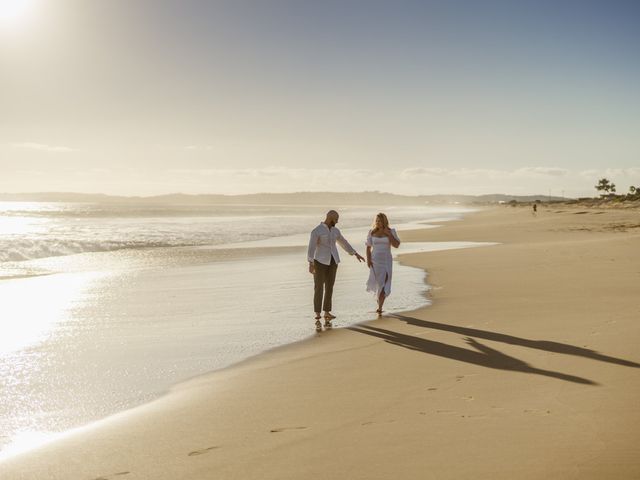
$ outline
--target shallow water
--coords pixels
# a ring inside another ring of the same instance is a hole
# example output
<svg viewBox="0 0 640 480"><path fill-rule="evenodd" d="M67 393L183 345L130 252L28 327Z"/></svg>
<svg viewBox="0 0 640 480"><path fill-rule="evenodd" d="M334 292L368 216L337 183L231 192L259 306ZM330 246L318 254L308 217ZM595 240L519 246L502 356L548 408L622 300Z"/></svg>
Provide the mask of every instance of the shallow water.
<svg viewBox="0 0 640 480"><path fill-rule="evenodd" d="M23 272L44 274L0 281L0 433L0 458L7 457L60 433L157 398L178 382L227 366L265 350L314 335L312 312L312 278L306 269L306 233L286 236L274 236L255 242L238 242L220 245L131 249L66 256L56 256L9 264L24 266ZM374 318L375 300L363 290L368 273L366 267L344 253L338 272L334 296L335 325L339 328ZM385 306L390 311L410 310L427 304L425 272L395 263L393 293ZM472 244L405 244L397 252L470 246ZM368 227L344 228L343 233L363 253L358 241ZM423 221L444 214L423 210ZM310 230L318 218L306 217Z"/></svg>

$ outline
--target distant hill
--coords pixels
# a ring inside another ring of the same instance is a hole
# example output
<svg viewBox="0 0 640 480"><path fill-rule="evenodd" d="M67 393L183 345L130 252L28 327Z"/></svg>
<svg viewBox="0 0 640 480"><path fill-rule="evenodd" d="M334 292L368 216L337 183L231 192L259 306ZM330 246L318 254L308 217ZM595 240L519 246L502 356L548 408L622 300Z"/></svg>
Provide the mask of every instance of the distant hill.
<svg viewBox="0 0 640 480"><path fill-rule="evenodd" d="M407 196L375 191L368 192L306 192L284 193L267 193L240 195L227 195L207 194L193 195L180 193L146 197L134 196L113 196L102 194L92 194L61 192L18 193L0 193L0 201L36 201L59 202L110 203L124 203L178 205L201 205L205 204L230 205L248 204L271 205L291 204L296 205L420 205L462 204L467 205L492 204L514 200L519 202L548 201L561 201L566 199L559 197L548 197L544 195L517 196L504 194L474 195L433 195Z"/></svg>

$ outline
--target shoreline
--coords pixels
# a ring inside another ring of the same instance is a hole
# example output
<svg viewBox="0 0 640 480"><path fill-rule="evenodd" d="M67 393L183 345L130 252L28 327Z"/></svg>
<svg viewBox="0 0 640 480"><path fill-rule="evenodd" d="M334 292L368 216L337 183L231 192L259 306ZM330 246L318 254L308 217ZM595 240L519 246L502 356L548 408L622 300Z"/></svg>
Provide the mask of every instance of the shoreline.
<svg viewBox="0 0 640 480"><path fill-rule="evenodd" d="M584 319L562 306L585 295L584 289L571 289L564 276L577 281L575 261L562 268L564 257L591 254L601 243L618 247L609 263L596 262L601 274L614 269L618 279L636 278L626 265L611 265L619 255L638 255L628 244L639 239L635 232L579 230L601 226L604 215L571 217L562 212L562 222L530 217L522 210L494 209L467 215L440 228L402 232L404 242L428 236L427 240L501 242L492 248L401 254L401 263L428 269L432 306L341 329L269 351L225 369L197 377L173 387L168 395L39 449L10 458L0 465L10 478L68 478L73 475L106 476L126 471L130 478L202 478L205 472L231 478L323 478L330 472L356 478L383 478L386 467L406 478L421 478L428 467L434 478L458 478L472 472L479 478L535 478L544 473L560 478L596 478L603 473L629 478L640 470L637 460L601 445L632 445L638 436L629 425L639 425L639 416L634 412L611 424L628 428L600 444L584 432L583 421L594 420L585 406L576 412L556 400L564 394L591 407L607 401L593 389L628 388L616 400L632 398L640 391L632 339L638 339L638 328L630 324L634 312L626 297L638 290L633 283L616 292L618 303L609 328L624 322L627 342L609 340L602 354L586 342L611 338L603 332L583 340L579 329L564 330L559 320L584 327ZM531 288L514 285L513 266L529 255L533 279L514 277ZM574 357L628 369L625 376L602 367L584 371ZM89 462L81 459L63 465L59 459L86 455L94 441L106 453ZM551 307L562 312L555 322L533 314ZM507 440L505 432L527 441L528 456L522 457L517 441ZM618 420L624 409L617 409L596 422L606 431L606 420ZM503 451L500 456L483 444L488 433ZM589 461L596 454L605 459L617 455L617 465ZM473 462L456 462L461 450L472 455ZM567 450L554 456L552 447L562 440ZM554 432L553 418L563 426L549 439L540 432ZM538 219L550 224L551 230L539 231ZM328 448L333 455L330 466L321 452ZM489 467L499 459L504 476ZM480 432L469 430L468 422L479 422ZM607 311L596 304L584 312ZM495 291L506 297L495 305ZM371 462L374 453L387 463ZM523 300L532 311L522 311ZM464 384L469 391L456 393ZM476 306L487 305L486 313Z"/></svg>
<svg viewBox="0 0 640 480"><path fill-rule="evenodd" d="M280 310L278 319L288 324L284 330L263 325L258 317L250 326L247 321L252 312L245 307L235 306L219 297L242 298L242 285L252 291L257 286L253 280L237 278L238 271L247 268L250 260L259 277L267 264L279 265L286 272L295 273L296 256L307 250L304 246L263 245L259 242L251 248L244 245L240 248L202 247L195 249L176 248L155 250L157 260L150 264L146 252L103 252L75 255L67 269L49 277L45 285L31 276L24 277L31 283L3 285L4 293L18 288L36 295L48 285L57 288L93 271L92 266L105 266L104 278L92 283L91 290L112 298L119 298L117 311L102 302L85 313L77 309L71 320L91 327L92 335L110 346L113 341L128 342L115 351L120 359L101 361L108 349L96 358L80 355L72 359L62 358L57 349L33 344L32 352L46 356L51 367L42 374L31 378L29 383L46 385L53 378L85 386L60 392L52 385L46 394L51 400L43 405L41 419L35 423L21 415L12 420L10 403L1 418L7 435L0 439L0 461L14 457L32 442L49 444L73 432L128 410L143 406L170 393L176 385L226 368L269 350L316 336L314 330L299 319L301 300L306 300L309 278L305 272L289 280L300 285L281 294L274 290L275 299L290 302L289 306ZM367 313L369 295L360 295L360 265L349 258L343 268L336 299L343 307L336 329L376 317L374 313ZM427 304L423 270L398 266L396 281L402 289L389 306L399 311ZM170 339L176 343L177 352L165 354L153 346L162 337L152 331L164 328L165 319L190 309L190 305L198 306L197 310L211 313L219 311L210 329L199 323L194 328L191 323L200 321L197 316L181 315L184 319L173 323L183 331ZM149 310L161 315L156 326L130 306L130 300L142 304L164 302L158 295L150 297L146 291L159 290L173 297L180 292L172 302L176 307L164 312L164 308ZM198 291L221 284L210 280L221 275L227 288L234 285L223 295L207 290L214 297L210 301L199 295L183 293L195 287ZM241 339L230 331L257 326L262 335L259 339L251 331L244 334L245 348L235 344ZM29 389L17 387L4 392L7 402L20 397L28 399ZM112 372L102 380L90 378L91 372L83 365L87 359L91 361L92 368ZM135 352L141 347L145 356L158 357L152 368L140 363ZM71 400L72 395L81 411L56 413L57 408L65 408L65 399ZM37 314L26 308L14 320L24 320L25 325ZM181 361L191 355L195 360L194 365L182 364L174 371L170 360ZM55 257L40 261L54 267L66 259ZM131 339L140 335L149 336L147 345L138 345ZM281 275L277 274L271 278L277 291L283 285ZM147 381L135 373L142 367L154 380ZM111 286L114 280L130 293L126 296ZM10 377L13 371L10 363L4 362L0 367ZM66 372L66 360L80 363ZM121 341L104 330L109 324ZM203 337L195 343L189 341L198 331ZM356 293L359 300L354 303L346 299ZM415 242L410 248L431 248ZM76 349L83 349L80 339L75 340ZM185 352L186 342L192 346L190 353ZM234 345L226 346L220 342L225 339ZM253 293L248 304L256 304ZM135 316L127 320L126 311ZM160 267L162 272L149 274ZM124 377L116 384L118 374ZM410 227L423 227L419 222ZM124 323L114 320L122 316ZM50 311L50 318L58 316ZM450 247L437 244L436 248ZM139 324L137 329L128 325ZM19 310L17 305L9 310Z"/></svg>

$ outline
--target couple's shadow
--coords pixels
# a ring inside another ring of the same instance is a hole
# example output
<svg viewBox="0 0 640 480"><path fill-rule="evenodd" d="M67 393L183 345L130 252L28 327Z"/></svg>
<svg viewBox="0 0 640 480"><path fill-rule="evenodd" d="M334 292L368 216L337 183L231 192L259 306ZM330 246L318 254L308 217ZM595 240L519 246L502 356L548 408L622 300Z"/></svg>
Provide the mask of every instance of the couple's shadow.
<svg viewBox="0 0 640 480"><path fill-rule="evenodd" d="M579 356L605 362L636 368L640 367L638 363L601 354L593 350L557 342L540 340L532 340L494 332L427 321L403 315L390 315L409 324L431 329L442 330L465 335L465 341L476 350L454 346L420 337L412 336L389 330L362 324L357 326L349 327L350 330L380 338L389 343L412 350L490 368L542 375L580 384L599 385L594 381L584 378L559 372L536 368L523 361L482 344L473 337L557 353Z"/></svg>

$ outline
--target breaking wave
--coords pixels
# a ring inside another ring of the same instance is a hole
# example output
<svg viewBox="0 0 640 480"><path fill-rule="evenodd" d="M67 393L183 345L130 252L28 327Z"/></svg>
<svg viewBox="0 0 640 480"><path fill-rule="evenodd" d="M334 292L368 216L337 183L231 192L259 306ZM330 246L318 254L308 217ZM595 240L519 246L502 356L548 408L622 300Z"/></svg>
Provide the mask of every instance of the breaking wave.
<svg viewBox="0 0 640 480"><path fill-rule="evenodd" d="M15 241L0 241L0 262L10 262L31 260L36 259L50 257L70 255L81 253L94 252L103 252L127 249L134 249L160 247L185 246L190 244L180 243L154 242L134 241L101 241L97 242L91 241L45 239L29 240L24 239Z"/></svg>

